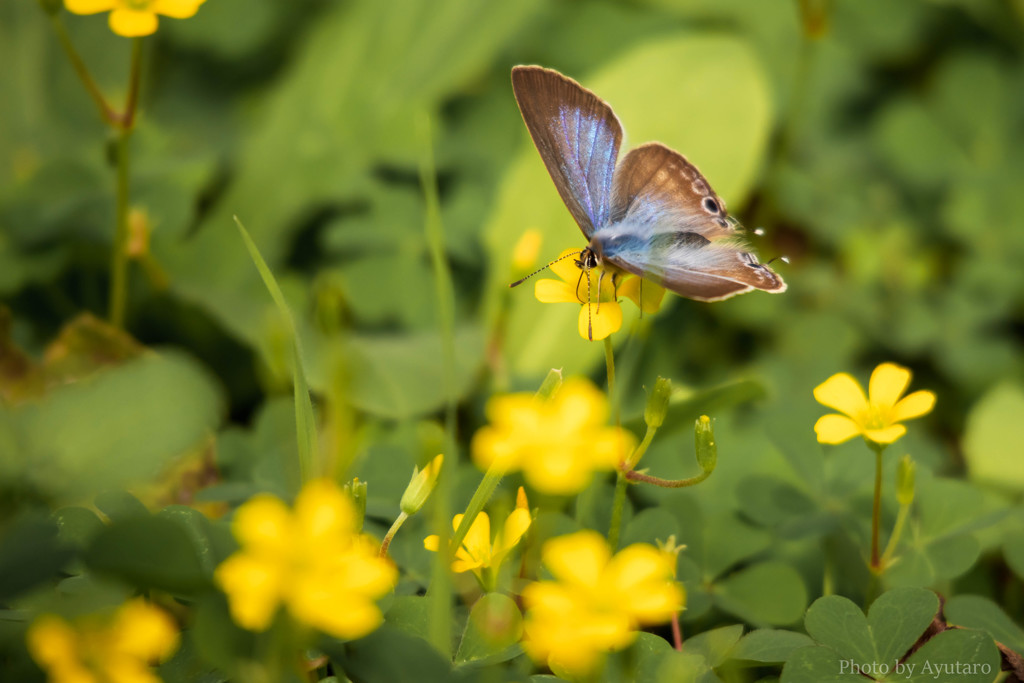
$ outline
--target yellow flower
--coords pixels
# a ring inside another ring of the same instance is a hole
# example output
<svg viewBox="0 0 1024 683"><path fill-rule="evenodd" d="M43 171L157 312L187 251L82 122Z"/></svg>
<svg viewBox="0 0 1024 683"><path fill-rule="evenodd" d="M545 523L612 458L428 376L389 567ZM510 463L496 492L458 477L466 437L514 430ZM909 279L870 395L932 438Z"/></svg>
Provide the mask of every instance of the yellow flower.
<svg viewBox="0 0 1024 683"><path fill-rule="evenodd" d="M89 615L71 622L52 614L40 615L27 631L27 646L32 657L47 673L49 682L58 683L89 683L93 681L116 681L120 683L152 683L162 680L150 670L150 664L164 660L177 648L179 633L174 621L162 610L141 599L134 599L122 605L112 616Z"/></svg>
<svg viewBox="0 0 1024 683"><path fill-rule="evenodd" d="M858 382L847 373L837 373L814 389L814 397L819 403L843 413L825 415L818 420L814 427L819 443L839 444L859 434L869 441L881 445L891 444L905 434L906 429L900 422L925 415L932 410L936 399L935 394L929 391L918 391L901 398L911 379L911 371L892 363L883 363L875 368L870 379L867 398Z"/></svg>
<svg viewBox="0 0 1024 683"><path fill-rule="evenodd" d="M537 228L530 228L523 233L513 248L512 253L512 266L513 272L520 273L525 273L536 265L538 256L543 240L543 235Z"/></svg>
<svg viewBox="0 0 1024 683"><path fill-rule="evenodd" d="M242 548L216 568L215 579L227 595L232 616L237 623L247 629L259 631L269 627L278 607L283 604L297 621L339 638L353 639L368 634L380 625L382 616L374 601L392 589L398 576L391 562L377 556L377 546L369 537L358 534L354 504L333 481L315 479L304 486L291 510L278 498L265 494L257 495L239 508L233 522L233 531Z"/></svg>
<svg viewBox="0 0 1024 683"><path fill-rule="evenodd" d="M595 268L586 272L590 280L589 288L583 272L569 255L579 254L579 249L571 249L562 252L557 260L549 268L562 280L541 279L535 283L535 298L544 303L569 303L582 304L578 322L578 331L582 338L592 340L602 340L621 328L622 320L622 311L615 295L628 297L645 313L657 312L666 290L658 285L631 275L620 275L618 289L613 284L611 274L607 272L601 277L602 270ZM592 303L588 304L588 294Z"/></svg>
<svg viewBox="0 0 1024 683"><path fill-rule="evenodd" d="M555 494L575 494L587 486L594 470L611 470L627 457L635 445L635 438L627 430L605 426L609 410L606 397L588 380L572 377L549 399L543 400L530 393L496 396L489 401L486 410L490 424L477 431L472 442L473 458L479 467L488 468L493 463L505 470L522 470L526 480L535 490Z"/></svg>
<svg viewBox="0 0 1024 683"><path fill-rule="evenodd" d="M675 555L646 544L631 545L613 556L604 538L594 531L582 531L548 541L542 548L542 562L556 580L536 582L527 586L522 595L526 609L524 650L535 662L547 664L557 675L570 678L587 676L598 668L605 652L623 649L633 642L639 627L667 622L685 605L685 591L675 580Z"/></svg>
<svg viewBox="0 0 1024 683"><path fill-rule="evenodd" d="M157 14L179 19L189 18L196 14L199 7L206 0L64 0L66 8L72 13L84 15L110 11L109 24L112 31L124 37L133 37L149 35L155 32L158 26Z"/></svg>
<svg viewBox="0 0 1024 683"><path fill-rule="evenodd" d="M487 589L493 589L494 578L502 562L508 554L518 543L531 525L532 520L525 491L521 486L518 490L516 508L511 512L492 543L490 521L487 513L482 512L474 519L462 544L456 551L451 567L453 572L460 573L472 570ZM430 534L423 542L426 549L436 552L439 547L439 536ZM457 530L463 518L461 513L453 518L453 530Z"/></svg>

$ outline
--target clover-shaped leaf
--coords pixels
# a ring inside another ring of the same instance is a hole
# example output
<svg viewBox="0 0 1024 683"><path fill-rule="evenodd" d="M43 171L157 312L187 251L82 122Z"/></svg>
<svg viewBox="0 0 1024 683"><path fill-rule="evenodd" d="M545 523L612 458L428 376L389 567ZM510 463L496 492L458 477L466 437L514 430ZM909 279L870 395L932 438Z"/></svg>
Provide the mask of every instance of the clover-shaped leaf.
<svg viewBox="0 0 1024 683"><path fill-rule="evenodd" d="M816 601L808 610L805 620L806 632L820 644L799 649L787 660L780 681L784 683L847 681L853 678L880 681L909 681L946 680L990 682L999 668L999 654L991 638L982 632L966 630L947 630L929 639L908 657L903 657L920 640L938 612L939 600L933 592L918 588L901 588L888 591L873 603L866 617L854 603L841 596L826 596Z"/></svg>

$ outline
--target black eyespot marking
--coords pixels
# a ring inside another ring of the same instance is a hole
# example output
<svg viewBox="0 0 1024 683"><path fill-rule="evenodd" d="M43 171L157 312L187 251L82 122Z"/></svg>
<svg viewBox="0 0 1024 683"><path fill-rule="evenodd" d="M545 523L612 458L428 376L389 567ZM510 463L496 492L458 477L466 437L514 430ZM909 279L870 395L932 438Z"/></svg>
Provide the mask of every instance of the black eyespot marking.
<svg viewBox="0 0 1024 683"><path fill-rule="evenodd" d="M718 214L721 210L718 204L714 199L710 197L706 197L703 201L703 205L706 211L713 214Z"/></svg>

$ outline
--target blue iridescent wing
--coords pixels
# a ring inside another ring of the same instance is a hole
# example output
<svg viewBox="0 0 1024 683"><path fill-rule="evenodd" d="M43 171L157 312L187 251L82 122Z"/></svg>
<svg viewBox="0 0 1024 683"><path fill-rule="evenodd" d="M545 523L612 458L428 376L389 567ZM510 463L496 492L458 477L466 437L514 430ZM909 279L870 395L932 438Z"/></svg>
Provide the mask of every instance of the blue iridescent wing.
<svg viewBox="0 0 1024 683"><path fill-rule="evenodd" d="M562 199L588 240L596 230L610 221L613 179L622 133L618 119L606 103L574 81L555 71L536 66L518 66L512 69L513 90L527 128Z"/></svg>
<svg viewBox="0 0 1024 683"><path fill-rule="evenodd" d="M697 169L680 154L659 143L648 143L629 152L619 165L615 176L610 224L596 231L592 241L603 260L625 271L651 279L682 296L706 301L723 299L753 289L775 292L784 291L786 286L782 279L766 265L759 263L744 241L735 221L728 217L724 204Z"/></svg>

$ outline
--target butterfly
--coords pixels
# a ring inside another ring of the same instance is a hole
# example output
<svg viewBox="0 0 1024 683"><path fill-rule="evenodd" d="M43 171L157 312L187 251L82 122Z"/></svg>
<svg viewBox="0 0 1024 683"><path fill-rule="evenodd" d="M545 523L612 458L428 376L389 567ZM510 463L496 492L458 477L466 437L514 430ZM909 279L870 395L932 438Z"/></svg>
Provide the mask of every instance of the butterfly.
<svg viewBox="0 0 1024 683"><path fill-rule="evenodd" d="M781 277L749 251L738 223L727 214L725 205L696 167L682 155L660 143L650 142L633 149L618 161L623 128L610 106L595 94L559 72L538 66L515 66L512 71L513 91L527 128L562 199L589 242L579 254L577 264L584 272L596 267L616 278L626 272L651 280L683 297L703 301L716 301L756 289L779 294L787 288Z"/></svg>

